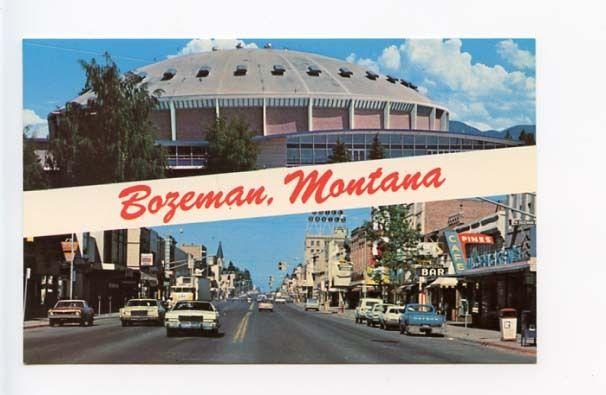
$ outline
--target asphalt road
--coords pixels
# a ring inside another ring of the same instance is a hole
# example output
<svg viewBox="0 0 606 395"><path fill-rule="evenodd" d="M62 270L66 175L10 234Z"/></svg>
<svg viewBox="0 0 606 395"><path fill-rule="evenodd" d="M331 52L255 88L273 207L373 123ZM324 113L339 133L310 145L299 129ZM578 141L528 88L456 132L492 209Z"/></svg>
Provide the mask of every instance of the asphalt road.
<svg viewBox="0 0 606 395"><path fill-rule="evenodd" d="M60 327L47 327L24 330L24 363L31 364L126 364L151 363L162 364L191 363L286 364L347 363L535 363L536 357L505 350L499 350L446 337L405 336L396 331L387 331L356 324L352 321L341 317L314 312L306 312L294 305L276 305L273 312L257 312L255 303L232 302L216 304L223 313L222 326L219 336L203 335L189 335L171 338L167 338L163 327L147 326L122 327L118 318L110 318L96 321L93 327L66 326Z"/></svg>

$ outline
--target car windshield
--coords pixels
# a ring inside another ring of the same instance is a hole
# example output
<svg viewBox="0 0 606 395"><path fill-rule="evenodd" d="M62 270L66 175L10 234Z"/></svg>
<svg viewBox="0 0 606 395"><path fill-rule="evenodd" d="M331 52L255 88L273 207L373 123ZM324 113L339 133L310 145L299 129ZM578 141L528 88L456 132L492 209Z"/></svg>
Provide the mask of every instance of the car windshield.
<svg viewBox="0 0 606 395"><path fill-rule="evenodd" d="M308 299L308 300L307 302L311 304L313 304L317 303L317 299Z"/></svg>
<svg viewBox="0 0 606 395"><path fill-rule="evenodd" d="M433 312L433 307L428 305L411 305L407 307L407 311L414 312L423 312L427 313L429 312Z"/></svg>
<svg viewBox="0 0 606 395"><path fill-rule="evenodd" d="M187 301L185 302L179 302L174 306L173 310L179 311L184 310L195 310L210 311L214 311L212 304L207 302Z"/></svg>
<svg viewBox="0 0 606 395"><path fill-rule="evenodd" d="M379 302L373 301L368 301L367 300L366 305L368 308L372 308L374 305L378 303Z"/></svg>
<svg viewBox="0 0 606 395"><path fill-rule="evenodd" d="M79 308L84 307L84 303L81 301L60 301L54 306L57 307L72 307L76 308L77 307Z"/></svg>
<svg viewBox="0 0 606 395"><path fill-rule="evenodd" d="M402 313L403 309L401 308L390 308L388 312L388 313L397 314L398 314Z"/></svg>
<svg viewBox="0 0 606 395"><path fill-rule="evenodd" d="M156 301L154 300L129 300L127 304L127 306L138 306L153 307L157 306Z"/></svg>
<svg viewBox="0 0 606 395"><path fill-rule="evenodd" d="M171 290L174 293L179 293L192 292L192 294L195 290L195 288L189 287L172 287Z"/></svg>

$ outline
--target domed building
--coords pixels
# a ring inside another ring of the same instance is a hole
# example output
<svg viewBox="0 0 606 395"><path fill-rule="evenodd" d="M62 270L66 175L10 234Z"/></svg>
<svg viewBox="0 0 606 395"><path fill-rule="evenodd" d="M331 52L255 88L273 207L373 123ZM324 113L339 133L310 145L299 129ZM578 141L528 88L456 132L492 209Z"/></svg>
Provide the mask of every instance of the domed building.
<svg viewBox="0 0 606 395"><path fill-rule="evenodd" d="M260 49L235 48L175 57L137 69L133 71L148 90L159 98L158 108L151 115L157 129L157 143L167 148L169 169L175 174L187 174L204 169L206 162L206 133L219 116L228 120L237 116L247 122L259 146L258 167L262 168L326 163L337 140L348 145L352 160L366 160L373 137L378 136L385 149L386 157L401 157L504 147L520 144L514 141L449 132L449 111L420 93L415 85L396 76L380 75L355 64L319 55L269 47ZM89 99L88 93L73 100L84 104Z"/></svg>

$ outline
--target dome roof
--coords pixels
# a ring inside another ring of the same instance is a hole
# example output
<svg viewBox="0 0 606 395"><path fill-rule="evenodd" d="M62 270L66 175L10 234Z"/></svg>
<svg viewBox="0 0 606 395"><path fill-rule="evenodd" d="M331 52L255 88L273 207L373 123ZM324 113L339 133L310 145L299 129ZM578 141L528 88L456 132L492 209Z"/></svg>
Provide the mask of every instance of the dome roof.
<svg viewBox="0 0 606 395"><path fill-rule="evenodd" d="M149 92L157 92L162 100L213 97L314 97L342 99L377 100L421 104L436 107L429 99L414 89L403 84L400 80L377 74L374 79L367 75L368 70L358 65L341 60L314 54L282 49L254 49L242 48L238 49L212 51L170 58L166 60L139 68L133 71L143 77L142 83L146 83ZM75 101L82 103L90 97L90 93L79 97Z"/></svg>

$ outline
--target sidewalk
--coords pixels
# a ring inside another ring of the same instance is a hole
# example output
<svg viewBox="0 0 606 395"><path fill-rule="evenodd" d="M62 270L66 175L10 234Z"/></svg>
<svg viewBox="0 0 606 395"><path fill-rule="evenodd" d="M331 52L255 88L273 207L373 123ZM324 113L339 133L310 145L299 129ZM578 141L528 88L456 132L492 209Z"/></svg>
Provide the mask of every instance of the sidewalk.
<svg viewBox="0 0 606 395"><path fill-rule="evenodd" d="M23 329L30 329L44 327L49 326L48 318L39 318L37 319L33 319L24 321L23 325ZM119 317L119 313L111 313L107 314L95 315L94 318L96 320L111 318L115 318Z"/></svg>
<svg viewBox="0 0 606 395"><path fill-rule="evenodd" d="M500 338L500 333L499 331L465 327L458 323L447 322L446 333L445 337L477 343L487 346L511 350L528 354L536 355L537 351L537 347L532 344L523 348L520 344L520 335L518 334L516 341L502 341Z"/></svg>

